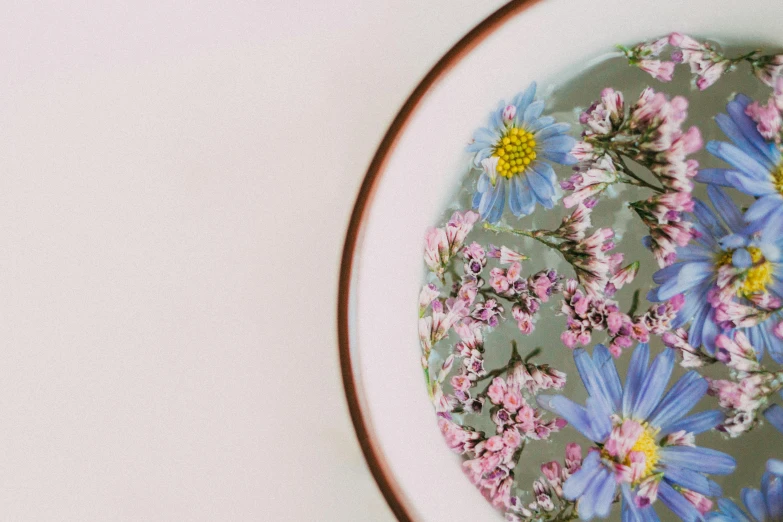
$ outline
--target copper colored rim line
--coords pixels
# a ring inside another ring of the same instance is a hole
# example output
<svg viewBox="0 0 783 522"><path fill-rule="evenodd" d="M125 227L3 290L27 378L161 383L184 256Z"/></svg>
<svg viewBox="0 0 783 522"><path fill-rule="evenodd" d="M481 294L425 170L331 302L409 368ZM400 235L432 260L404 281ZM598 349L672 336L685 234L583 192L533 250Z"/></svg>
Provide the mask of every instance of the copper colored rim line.
<svg viewBox="0 0 783 522"><path fill-rule="evenodd" d="M461 39L442 57L417 86L396 116L382 140L373 158L360 188L348 227L341 260L338 300L338 341L342 378L351 417L361 447L370 470L387 502L397 518L403 522L414 522L413 514L403 500L403 496L372 436L367 419L361 409L360 392L352 365L350 345L349 316L350 286L353 269L352 265L360 233L369 203L374 193L386 162L398 139L421 100L437 81L465 55L514 14L536 3L539 0L512 0L490 15Z"/></svg>

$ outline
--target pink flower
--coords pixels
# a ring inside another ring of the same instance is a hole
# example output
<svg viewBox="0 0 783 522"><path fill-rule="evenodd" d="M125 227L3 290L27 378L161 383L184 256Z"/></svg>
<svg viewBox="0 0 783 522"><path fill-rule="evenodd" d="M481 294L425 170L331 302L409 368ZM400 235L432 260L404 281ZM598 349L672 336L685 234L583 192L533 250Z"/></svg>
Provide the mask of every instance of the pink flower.
<svg viewBox="0 0 783 522"><path fill-rule="evenodd" d="M753 63L754 74L763 82L774 88L777 80L783 73L783 55L773 55L771 56L763 56Z"/></svg>
<svg viewBox="0 0 783 522"><path fill-rule="evenodd" d="M488 389L488 396L491 402L497 405L502 404L505 396L508 389L505 380L499 377L495 377L492 382Z"/></svg>
<svg viewBox="0 0 783 522"><path fill-rule="evenodd" d="M528 256L519 253L504 246L500 246L500 251L499 260L501 264L509 264L529 259Z"/></svg>
<svg viewBox="0 0 783 522"><path fill-rule="evenodd" d="M425 234L425 250L424 259L427 266L440 277L444 272L445 266L450 256L448 240L444 229L430 227Z"/></svg>
<svg viewBox="0 0 783 522"><path fill-rule="evenodd" d="M696 81L696 85L700 90L704 90L714 84L727 70L730 64L729 60L724 60L722 61L714 62L701 71Z"/></svg>
<svg viewBox="0 0 783 522"><path fill-rule="evenodd" d="M439 291L434 284L428 284L423 287L420 293L419 298L419 312L420 316L422 316L431 303L439 296Z"/></svg>
<svg viewBox="0 0 783 522"><path fill-rule="evenodd" d="M607 292L607 296L611 296L619 289L633 281L637 274L640 266L640 262L636 261L617 271L613 274L607 286L611 285L611 291Z"/></svg>
<svg viewBox="0 0 783 522"><path fill-rule="evenodd" d="M695 437L693 433L690 433L683 430L678 431L668 435L665 440L665 446L680 446L695 447Z"/></svg>
<svg viewBox="0 0 783 522"><path fill-rule="evenodd" d="M601 157L580 166L580 170L567 180L560 183L561 187L565 190L574 191L563 199L563 203L566 208L570 208L590 198L599 194L609 186L617 181L618 177L615 166L611 159L607 156L601 156Z"/></svg>
<svg viewBox="0 0 783 522"><path fill-rule="evenodd" d="M518 389L509 389L505 395L503 401L503 405L509 412L514 413L518 411L526 402Z"/></svg>
<svg viewBox="0 0 783 522"><path fill-rule="evenodd" d="M615 426L605 444L604 449L611 455L619 460L624 460L644 430L644 427L639 423L630 419L625 419L622 424Z"/></svg>
<svg viewBox="0 0 783 522"><path fill-rule="evenodd" d="M561 468L559 463L555 461L551 461L542 465L541 470L543 474L549 483L554 486L560 484L561 480Z"/></svg>
<svg viewBox="0 0 783 522"><path fill-rule="evenodd" d="M449 448L456 453L461 454L471 450L478 442L480 435L476 432L467 430L448 419L442 416L438 416L438 423L440 430Z"/></svg>
<svg viewBox="0 0 783 522"><path fill-rule="evenodd" d="M450 382L455 391L464 392L468 391L471 387L472 383L468 375L464 374L453 376Z"/></svg>
<svg viewBox="0 0 783 522"><path fill-rule="evenodd" d="M504 123L508 124L513 121L517 113L517 109L515 105L507 105L503 111L502 116Z"/></svg>
<svg viewBox="0 0 783 522"><path fill-rule="evenodd" d="M485 444L485 448L489 451L494 452L498 452L503 449L505 445L501 436L493 436L488 439Z"/></svg>
<svg viewBox="0 0 783 522"><path fill-rule="evenodd" d="M773 331L774 335L780 339L783 339L783 321L779 321L773 328Z"/></svg>
<svg viewBox="0 0 783 522"><path fill-rule="evenodd" d="M746 107L746 113L757 125L757 129L764 138L769 141L781 142L781 127L783 124L783 119L779 109L776 105L775 98L772 96L766 105L762 105L755 101Z"/></svg>
<svg viewBox="0 0 783 522"><path fill-rule="evenodd" d="M566 445L565 458L566 469L571 475L581 468L582 460L582 451L580 446L575 443L569 443Z"/></svg>
<svg viewBox="0 0 783 522"><path fill-rule="evenodd" d="M715 342L716 348L715 357L728 366L738 371L756 371L760 366L757 360L756 352L745 335L741 331L737 331L734 336L733 340L723 334L718 335Z"/></svg>
<svg viewBox="0 0 783 522"><path fill-rule="evenodd" d="M661 477L657 475L653 475L642 482L637 490L635 501L637 507L642 508L650 505L656 501L657 499Z"/></svg>
<svg viewBox="0 0 783 522"><path fill-rule="evenodd" d="M713 503L710 499L703 495L687 489L681 488L681 494L703 515L705 515L712 509Z"/></svg>
<svg viewBox="0 0 783 522"><path fill-rule="evenodd" d="M667 82L671 81L673 76L675 64L674 62L664 61L656 59L642 59L637 64L638 67L660 81Z"/></svg>

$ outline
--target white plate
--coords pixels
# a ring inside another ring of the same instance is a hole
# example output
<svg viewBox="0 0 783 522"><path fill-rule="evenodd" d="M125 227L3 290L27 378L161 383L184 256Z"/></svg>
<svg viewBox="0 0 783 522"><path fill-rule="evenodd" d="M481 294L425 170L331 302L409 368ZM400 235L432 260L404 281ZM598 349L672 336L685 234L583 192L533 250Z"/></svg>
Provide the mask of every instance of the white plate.
<svg viewBox="0 0 783 522"><path fill-rule="evenodd" d="M345 386L353 418L370 467L392 508L401 520L472 520L501 519L461 473L459 458L447 450L438 429L421 370L417 328L417 298L423 279L423 232L434 223L448 195L452 194L464 166L459 165L467 141L499 99L508 98L535 79L542 87L565 74L576 74L585 63L621 43L633 43L675 31L718 38L725 42L761 41L777 47L783 44L783 3L778 0L659 0L655 2L619 0L546 0L511 2L474 29L440 61L410 97L389 130L372 163L356 205L344 252L340 296L340 342Z"/></svg>

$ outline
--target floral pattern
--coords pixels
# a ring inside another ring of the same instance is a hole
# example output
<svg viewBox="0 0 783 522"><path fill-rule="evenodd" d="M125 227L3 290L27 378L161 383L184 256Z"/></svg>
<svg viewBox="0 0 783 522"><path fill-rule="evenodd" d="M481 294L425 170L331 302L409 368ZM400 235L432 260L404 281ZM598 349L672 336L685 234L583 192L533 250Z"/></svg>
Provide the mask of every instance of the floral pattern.
<svg viewBox="0 0 783 522"><path fill-rule="evenodd" d="M710 141L704 146L701 133L712 123L689 124L689 99L648 86L635 98L608 86L574 113L579 135L547 113L548 100L538 98L535 83L490 114L487 126L477 129L467 148L471 199L442 225L425 231L424 260L429 274L418 296L418 328L424 378L446 446L461 457L464 474L493 506L514 522L550 522L620 516L624 522L646 522L674 517L686 521L783 521L783 319L783 55L756 50L733 57L711 42L674 32L664 37L619 48L617 55L650 81L667 84L685 67L691 74L694 96L744 68L771 94L762 102L737 93L713 120L729 141ZM749 463L714 448L715 441L739 439L753 429L770 438L760 490L724 491L720 478ZM624 230L597 225L612 199L620 199L638 228L649 258L626 259ZM547 451L547 443L561 444L565 456L535 467L519 464ZM567 368L552 366L570 352L586 402L573 400L579 393ZM528 215L547 217L548 228L532 228ZM540 265L542 256L533 247L561 263ZM715 168L702 168L700 160L725 163ZM687 370L678 380L672 378L677 365ZM530 346L532 337L546 340L543 346ZM624 382L617 367L628 367Z"/></svg>

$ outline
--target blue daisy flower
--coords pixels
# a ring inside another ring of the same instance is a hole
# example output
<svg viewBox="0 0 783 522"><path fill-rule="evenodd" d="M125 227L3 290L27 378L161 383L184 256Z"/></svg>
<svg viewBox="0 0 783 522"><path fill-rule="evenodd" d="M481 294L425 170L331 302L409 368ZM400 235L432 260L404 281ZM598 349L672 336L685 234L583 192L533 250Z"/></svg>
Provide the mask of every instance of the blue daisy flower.
<svg viewBox="0 0 783 522"><path fill-rule="evenodd" d="M735 503L728 499L720 499L718 503L719 511L707 515L707 522L776 522L783 521L783 461L770 459L767 463L767 469L762 479L760 490L749 488L742 489L742 499L749 515L745 512Z"/></svg>
<svg viewBox="0 0 783 522"><path fill-rule="evenodd" d="M475 167L483 169L473 199L473 208L477 209L483 219L491 223L499 221L505 206L507 193L509 206L513 214L518 217L529 215L538 203L548 210L552 208L556 199L556 176L551 164L541 158L563 165L573 165L578 161L570 153L576 143L575 139L567 135L570 125L566 123L557 123L553 117L541 116L545 102L535 99L536 84L532 83L524 92L517 95L508 106L504 101L490 114L488 126L477 130L467 152L475 153L472 161Z"/></svg>
<svg viewBox="0 0 783 522"><path fill-rule="evenodd" d="M747 298L755 294L767 292L783 299L783 266L780 246L771 240L771 229L765 228L752 234L749 231L747 218L730 198L716 186L709 185L708 195L715 212L699 200L694 200L694 241L687 246L676 248L676 262L656 272L653 276L653 282L659 285L647 294L650 301L665 301L678 294L684 294L685 301L672 325L677 328L690 321L689 343L695 347L704 346L708 354L714 354L716 336L721 333L731 336L733 331L717 324L708 296L709 292L717 288L718 272L722 266L731 265L742 273L737 299L746 304L750 304ZM766 347L774 360L783 364L783 341L772 332L775 326L783 317L778 311L762 323L743 329L761 359Z"/></svg>
<svg viewBox="0 0 783 522"><path fill-rule="evenodd" d="M641 343L633 352L624 387L611 355L605 345L595 347L592 358L585 350L575 350L574 356L579 374L589 395L584 407L563 396L538 396L538 402L542 407L561 416L596 445L583 462L582 468L565 481L563 489L565 498L578 501L578 513L582 520L608 516L619 486L622 498L622 521L627 522L659 521L653 505L658 498L683 521L703 520L702 512L692 503L693 499L720 496L722 489L707 474L725 475L734 471L736 460L728 454L694 446L694 436L713 428L724 420L723 413L713 410L686 416L708 391L707 381L696 372L689 372L674 384L665 395L674 364L674 351L666 349L649 365L649 346Z"/></svg>
<svg viewBox="0 0 783 522"><path fill-rule="evenodd" d="M764 414L768 421L782 433L783 433L783 407L776 405L771 405L764 413ZM780 393L781 398L783 398L783 390Z"/></svg>
<svg viewBox="0 0 783 522"><path fill-rule="evenodd" d="M780 151L775 143L764 138L758 131L755 123L745 112L751 100L743 94L739 94L727 104L727 114L721 114L716 117L716 121L723 132L733 143L710 141L706 148L713 155L730 164L734 168L728 169L722 168L701 170L695 179L702 182L734 188L757 199L749 208L745 216L756 230L765 225L775 237L783 236L783 164Z"/></svg>
<svg viewBox="0 0 783 522"><path fill-rule="evenodd" d="M694 200L694 241L690 244L676 249L677 257L675 263L656 272L653 276L654 283L661 285L648 292L648 300L655 302L666 301L679 294L684 294L685 301L673 323L675 329L690 321L689 343L697 347L705 345L709 353L715 353L715 339L722 330L715 321L707 295L716 285L720 264L744 262L747 249L743 246L735 256L730 248L724 247L724 239L736 243L744 241L748 245L749 239L743 235L746 226L742 213L728 196L716 187L709 186L708 195L717 214L700 200Z"/></svg>

